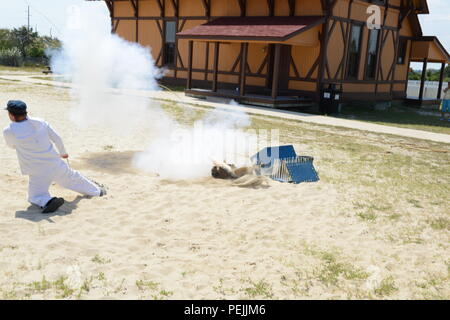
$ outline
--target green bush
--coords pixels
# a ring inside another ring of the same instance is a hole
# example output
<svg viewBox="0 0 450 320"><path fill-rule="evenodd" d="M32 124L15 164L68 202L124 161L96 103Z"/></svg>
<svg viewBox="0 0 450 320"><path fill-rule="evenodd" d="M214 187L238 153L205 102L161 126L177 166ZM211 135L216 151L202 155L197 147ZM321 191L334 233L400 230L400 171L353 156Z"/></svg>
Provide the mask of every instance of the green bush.
<svg viewBox="0 0 450 320"><path fill-rule="evenodd" d="M45 56L45 50L43 47L37 46L32 46L28 51L28 56L30 57L37 58L41 58Z"/></svg>
<svg viewBox="0 0 450 320"><path fill-rule="evenodd" d="M11 49L6 49L0 50L0 65L11 66L17 67L22 65L23 62L21 53L20 52L17 48L13 48Z"/></svg>

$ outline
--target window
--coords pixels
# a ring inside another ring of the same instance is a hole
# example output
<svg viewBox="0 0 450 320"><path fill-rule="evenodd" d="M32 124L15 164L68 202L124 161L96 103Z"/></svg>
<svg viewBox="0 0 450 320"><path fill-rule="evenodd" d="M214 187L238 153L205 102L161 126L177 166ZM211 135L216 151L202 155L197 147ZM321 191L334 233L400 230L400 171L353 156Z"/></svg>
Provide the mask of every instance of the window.
<svg viewBox="0 0 450 320"><path fill-rule="evenodd" d="M357 78L358 76L359 65L360 49L362 31L362 27L359 25L352 25L349 46L348 50L347 71L347 78Z"/></svg>
<svg viewBox="0 0 450 320"><path fill-rule="evenodd" d="M379 31L378 29L374 29L369 31L369 35L367 51L367 59L366 64L365 77L369 79L374 79L376 75L376 71L378 54L378 45Z"/></svg>
<svg viewBox="0 0 450 320"><path fill-rule="evenodd" d="M402 36L399 41L398 51L397 60L397 64L405 64L407 47L408 41L406 38L402 38Z"/></svg>
<svg viewBox="0 0 450 320"><path fill-rule="evenodd" d="M176 38L175 40L176 30L176 22L174 21L166 21L165 24L165 34L164 55L164 64L167 65L174 65L175 63L175 46Z"/></svg>

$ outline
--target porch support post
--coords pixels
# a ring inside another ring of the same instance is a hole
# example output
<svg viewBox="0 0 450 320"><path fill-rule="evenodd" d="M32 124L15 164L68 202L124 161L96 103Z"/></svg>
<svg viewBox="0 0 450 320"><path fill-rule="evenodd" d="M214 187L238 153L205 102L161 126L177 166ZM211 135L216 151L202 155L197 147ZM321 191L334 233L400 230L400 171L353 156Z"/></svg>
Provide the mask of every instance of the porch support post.
<svg viewBox="0 0 450 320"><path fill-rule="evenodd" d="M193 55L193 42L191 39L188 44L188 67L187 82L187 86L186 84L187 89L191 89L192 87L192 73Z"/></svg>
<svg viewBox="0 0 450 320"><path fill-rule="evenodd" d="M217 82L218 80L218 72L219 60L219 56L220 42L216 42L214 48L214 57L213 76L213 83L212 90L213 92L217 92L218 86Z"/></svg>
<svg viewBox="0 0 450 320"><path fill-rule="evenodd" d="M425 83L426 75L427 65L428 59L426 58L424 58L423 63L423 67L422 71L421 82L419 92L419 101L422 102L423 100L423 96Z"/></svg>
<svg viewBox="0 0 450 320"><path fill-rule="evenodd" d="M272 93L271 95L273 99L276 99L278 95L278 91L280 70L281 47L281 45L279 44L275 44L274 68L273 74Z"/></svg>
<svg viewBox="0 0 450 320"><path fill-rule="evenodd" d="M446 64L445 62L441 64L441 68L440 73L439 83L437 97L438 100L441 99L441 95L443 82L444 78L444 73Z"/></svg>
<svg viewBox="0 0 450 320"><path fill-rule="evenodd" d="M239 77L240 83L240 89L239 87L240 96L244 96L245 95L246 75L247 58L248 50L248 43L242 43L241 46L241 58L240 75L240 79Z"/></svg>

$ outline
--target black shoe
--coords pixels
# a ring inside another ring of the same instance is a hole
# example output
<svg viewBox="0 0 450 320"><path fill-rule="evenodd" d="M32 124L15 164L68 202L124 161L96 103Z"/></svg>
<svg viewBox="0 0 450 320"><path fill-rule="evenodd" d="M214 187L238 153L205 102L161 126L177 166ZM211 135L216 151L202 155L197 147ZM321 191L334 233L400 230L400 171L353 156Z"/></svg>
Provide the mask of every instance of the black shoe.
<svg viewBox="0 0 450 320"><path fill-rule="evenodd" d="M100 189L100 193L99 197L103 197L103 196L107 195L107 191L106 191L105 187L101 186L103 187L99 187Z"/></svg>
<svg viewBox="0 0 450 320"><path fill-rule="evenodd" d="M64 199L62 198L53 197L52 199L48 201L48 202L44 207L42 213L52 213L54 212L60 207L64 204Z"/></svg>

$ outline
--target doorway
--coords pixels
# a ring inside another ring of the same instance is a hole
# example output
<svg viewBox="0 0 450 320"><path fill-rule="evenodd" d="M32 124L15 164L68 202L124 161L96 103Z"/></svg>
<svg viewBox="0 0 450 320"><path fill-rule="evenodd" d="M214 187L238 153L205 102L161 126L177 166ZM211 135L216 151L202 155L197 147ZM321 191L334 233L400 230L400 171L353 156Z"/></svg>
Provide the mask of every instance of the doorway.
<svg viewBox="0 0 450 320"><path fill-rule="evenodd" d="M281 45L280 50L279 78L278 89L281 92L288 90L289 76L290 71L291 53L292 45ZM266 80L266 88L271 90L273 85L273 76L275 65L275 44L269 44L268 47L269 60L268 63L268 74Z"/></svg>

